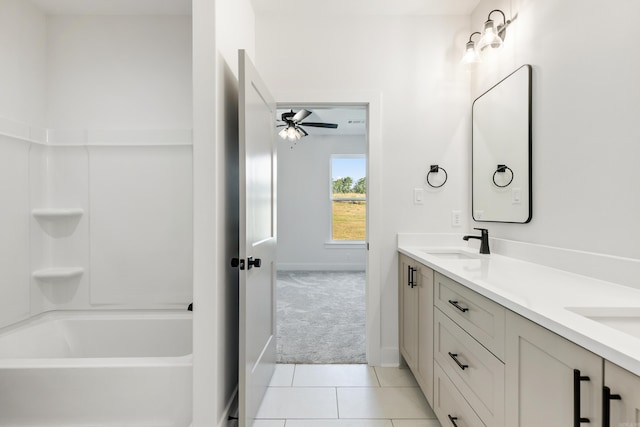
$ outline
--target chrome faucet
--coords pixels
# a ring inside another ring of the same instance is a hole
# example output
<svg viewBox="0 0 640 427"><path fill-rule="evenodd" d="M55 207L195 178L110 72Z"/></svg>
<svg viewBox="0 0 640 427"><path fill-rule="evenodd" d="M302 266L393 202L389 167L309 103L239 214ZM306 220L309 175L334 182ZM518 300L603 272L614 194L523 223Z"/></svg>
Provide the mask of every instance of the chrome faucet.
<svg viewBox="0 0 640 427"><path fill-rule="evenodd" d="M489 239L488 230L483 228L475 228L473 229L481 231L481 235L477 236L467 235L463 236L463 240L467 241L470 239L477 239L481 240L481 243L479 253L482 254L490 254L489 243Z"/></svg>

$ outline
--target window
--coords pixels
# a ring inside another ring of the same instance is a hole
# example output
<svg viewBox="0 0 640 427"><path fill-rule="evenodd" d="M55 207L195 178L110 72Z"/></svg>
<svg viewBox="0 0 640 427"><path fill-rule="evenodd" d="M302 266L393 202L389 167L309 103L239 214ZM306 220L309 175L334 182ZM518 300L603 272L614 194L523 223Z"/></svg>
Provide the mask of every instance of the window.
<svg viewBox="0 0 640 427"><path fill-rule="evenodd" d="M366 186L366 159L364 155L333 155L331 159L331 199L332 211L331 232L333 241L364 241L366 237L366 207L367 203Z"/></svg>

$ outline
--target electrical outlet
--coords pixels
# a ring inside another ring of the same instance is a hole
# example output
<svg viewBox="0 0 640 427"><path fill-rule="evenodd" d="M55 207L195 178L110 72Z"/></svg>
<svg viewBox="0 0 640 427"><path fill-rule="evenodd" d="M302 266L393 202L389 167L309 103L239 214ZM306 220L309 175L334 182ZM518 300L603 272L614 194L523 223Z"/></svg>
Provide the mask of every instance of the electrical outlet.
<svg viewBox="0 0 640 427"><path fill-rule="evenodd" d="M452 227L460 227L461 225L461 211L459 210L452 210L451 219L451 223Z"/></svg>

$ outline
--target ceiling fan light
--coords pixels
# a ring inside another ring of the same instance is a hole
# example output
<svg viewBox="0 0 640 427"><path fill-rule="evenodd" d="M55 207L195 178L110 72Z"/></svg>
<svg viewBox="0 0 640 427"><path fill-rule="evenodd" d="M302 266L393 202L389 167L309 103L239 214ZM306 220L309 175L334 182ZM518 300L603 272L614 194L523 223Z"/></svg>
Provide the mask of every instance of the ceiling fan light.
<svg viewBox="0 0 640 427"><path fill-rule="evenodd" d="M282 139L287 139L287 128L283 128L278 134Z"/></svg>
<svg viewBox="0 0 640 427"><path fill-rule="evenodd" d="M299 139L296 128L295 127L290 125L286 130L286 132L287 138L291 141L295 141L293 140Z"/></svg>

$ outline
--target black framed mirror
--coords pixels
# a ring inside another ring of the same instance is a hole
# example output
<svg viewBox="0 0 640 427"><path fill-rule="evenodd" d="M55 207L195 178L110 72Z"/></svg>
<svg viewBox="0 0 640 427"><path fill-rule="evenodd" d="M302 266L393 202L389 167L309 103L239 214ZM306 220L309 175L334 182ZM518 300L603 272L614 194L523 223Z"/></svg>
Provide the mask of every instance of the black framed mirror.
<svg viewBox="0 0 640 427"><path fill-rule="evenodd" d="M532 141L532 66L523 65L477 98L472 104L472 216L475 221L486 222L528 223L532 217L532 167L531 163Z"/></svg>

